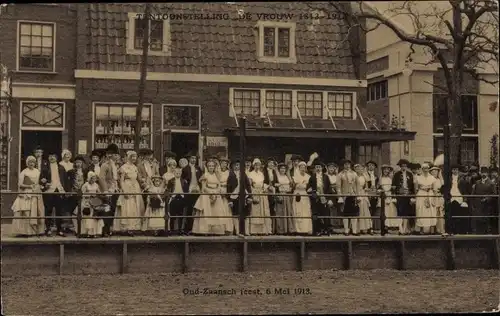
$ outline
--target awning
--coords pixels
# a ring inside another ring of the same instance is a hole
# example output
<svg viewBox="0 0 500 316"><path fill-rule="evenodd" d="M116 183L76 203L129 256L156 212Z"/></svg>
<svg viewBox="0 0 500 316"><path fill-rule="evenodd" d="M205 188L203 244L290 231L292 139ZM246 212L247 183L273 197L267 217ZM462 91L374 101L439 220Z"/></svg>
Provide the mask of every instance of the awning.
<svg viewBox="0 0 500 316"><path fill-rule="evenodd" d="M369 141L386 142L414 140L417 132L403 131L373 130L341 130L322 128L299 128L277 127L261 127L253 128L246 128L246 136L251 137L304 138L318 138L341 139L350 140ZM225 130L227 136L234 136L238 137L240 135L239 128L229 128Z"/></svg>

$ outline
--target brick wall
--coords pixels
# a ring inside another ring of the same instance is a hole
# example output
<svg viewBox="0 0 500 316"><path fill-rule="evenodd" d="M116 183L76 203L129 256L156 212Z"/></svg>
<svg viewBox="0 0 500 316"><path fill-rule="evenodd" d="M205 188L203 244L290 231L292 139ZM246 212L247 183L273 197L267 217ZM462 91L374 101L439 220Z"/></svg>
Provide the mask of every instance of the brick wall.
<svg viewBox="0 0 500 316"><path fill-rule="evenodd" d="M0 40L0 54L2 63L10 70L16 70L17 42L17 38L18 32L17 28L19 20L29 21L52 22L56 22L56 42L55 46L56 62L55 74L42 74L22 72L14 72L12 80L18 82L51 83L74 83L74 70L76 67L76 16L75 12L70 5L60 5L52 6L32 4L17 4L7 6L6 9L2 8Z"/></svg>

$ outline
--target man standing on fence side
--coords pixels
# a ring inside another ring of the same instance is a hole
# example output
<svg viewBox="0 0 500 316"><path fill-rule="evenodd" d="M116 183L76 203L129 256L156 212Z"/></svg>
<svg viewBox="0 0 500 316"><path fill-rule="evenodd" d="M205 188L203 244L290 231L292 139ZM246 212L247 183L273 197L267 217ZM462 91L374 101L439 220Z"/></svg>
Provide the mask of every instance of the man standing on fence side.
<svg viewBox="0 0 500 316"><path fill-rule="evenodd" d="M111 143L106 150L106 155L105 162L100 166L99 183L101 188L101 192L113 193L117 193L119 191L118 180L118 167L115 162L114 158L119 152L117 145ZM119 195L117 194L113 194L110 199L110 218L104 218L103 236L111 236L111 227L113 223L116 206Z"/></svg>

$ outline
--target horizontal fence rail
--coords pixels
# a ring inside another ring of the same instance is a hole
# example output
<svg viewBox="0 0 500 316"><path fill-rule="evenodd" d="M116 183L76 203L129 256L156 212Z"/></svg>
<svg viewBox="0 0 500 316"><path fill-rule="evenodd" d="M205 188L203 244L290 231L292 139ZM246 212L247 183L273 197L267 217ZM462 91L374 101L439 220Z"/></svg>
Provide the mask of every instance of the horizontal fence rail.
<svg viewBox="0 0 500 316"><path fill-rule="evenodd" d="M14 191L0 191L1 196L17 195L22 197L39 198L45 196L57 195L66 198L72 198L76 197L76 215L58 216L16 216L1 216L1 219L18 219L26 220L35 219L39 220L48 219L67 219L76 220L77 224L75 234L80 238L81 232L82 220L89 219L157 219L161 218L165 220L164 231L169 231L169 221L173 219L204 218L237 218L242 219L242 215L224 216L184 215L170 215L170 201L173 196L201 196L206 195L213 196L217 196L226 200L230 196L234 196L239 194L198 192L194 193L169 193L163 194L144 192L129 193L119 192L88 193L76 192L36 192ZM393 199L390 203L397 203L398 199L404 198L410 199L412 204L415 204L418 199L430 199L440 198L444 199L442 194L431 194L423 196L419 195L388 195L384 192L378 191L370 194L351 195L339 194L320 194L312 192L306 193L248 193L243 200L250 199L250 196L260 196L290 198L299 196L314 199L318 199L322 197L329 198L341 198L354 197L358 200L360 198L373 198L380 199L380 216L326 216L313 214L310 216L285 216L281 215L259 216L244 216L243 220L264 218L279 219L287 218L296 219L363 219L380 220L380 223L384 223L388 220L393 219L431 219L433 218L451 220L456 219L500 219L499 209L499 195L462 195L459 197L452 197L451 200L457 199L461 199L466 202L468 207L470 202L490 203L489 206L494 213L489 215L456 215L452 214L448 211L444 216L385 216L386 202L381 202L388 198ZM143 215L133 216L86 216L82 214L81 200L85 197L107 197L116 196L159 196L165 201L165 216L147 216ZM387 232L384 225L381 225L380 233L383 237ZM497 225L500 231L500 220ZM336 207L343 204L339 202ZM434 201L428 201L432 204Z"/></svg>

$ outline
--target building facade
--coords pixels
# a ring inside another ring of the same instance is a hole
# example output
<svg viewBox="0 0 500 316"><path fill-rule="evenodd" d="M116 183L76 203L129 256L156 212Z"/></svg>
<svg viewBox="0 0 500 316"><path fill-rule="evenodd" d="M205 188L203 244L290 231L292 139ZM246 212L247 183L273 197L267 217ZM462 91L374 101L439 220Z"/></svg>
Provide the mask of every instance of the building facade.
<svg viewBox="0 0 500 316"><path fill-rule="evenodd" d="M404 122L407 129L417 132L414 141L390 143L391 163L396 163L401 157L414 161L433 161L436 156L444 151L443 126L447 119L445 111L445 100L442 87L446 87L441 66L435 62L430 62L429 55L419 46L412 47L407 43L402 41L387 27L381 26L367 34L367 52L368 106L388 106L390 114L389 119L395 117L398 123ZM467 75L464 82L462 110L463 122L463 132L461 140L461 162L465 164L478 163L486 166L490 166L491 138L499 132L498 87L498 83L494 85ZM498 80L498 64L495 69L477 69L479 77L491 81ZM412 34L411 21L400 18L393 21L408 34ZM383 2L369 2L370 8L386 13L390 4ZM428 2L418 2L424 8L429 8ZM432 5L449 5L446 1ZM408 57L412 58L410 63Z"/></svg>
<svg viewBox="0 0 500 316"><path fill-rule="evenodd" d="M2 32L2 55L9 55L5 62L14 72L12 83L14 104L10 116L12 140L9 152L12 173L9 178L11 189L17 185L17 173L25 157L37 145L56 150L67 148L78 154L87 154L112 142L124 150L133 149L133 133L137 128L142 132L140 147L152 148L159 159L165 150L173 150L180 157L193 150L204 156L214 154L233 157L239 152L239 134L237 118L243 115L247 118L247 149L249 155L265 157L273 156L282 161L290 154L309 155L316 150L325 161L337 161L346 157L364 162L373 159L381 162L389 159L389 142L414 139L414 133L406 131L391 131L375 127L366 118L380 119L389 115L389 106L385 104L367 106L365 35L360 29L350 29L341 16L330 14L322 19L315 18L323 12L311 12L308 6L300 3L257 3L211 4L153 4L146 90L140 126L136 126L136 107L138 103L142 40L144 36L142 29L144 6L131 4L15 5L1 16L8 32ZM32 53L40 47L43 53Z"/></svg>

